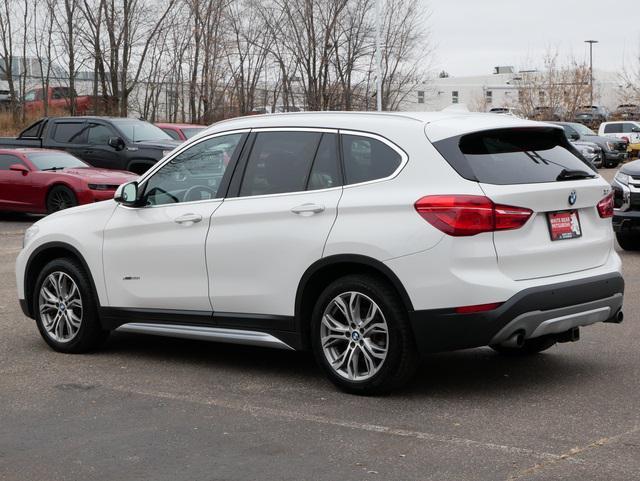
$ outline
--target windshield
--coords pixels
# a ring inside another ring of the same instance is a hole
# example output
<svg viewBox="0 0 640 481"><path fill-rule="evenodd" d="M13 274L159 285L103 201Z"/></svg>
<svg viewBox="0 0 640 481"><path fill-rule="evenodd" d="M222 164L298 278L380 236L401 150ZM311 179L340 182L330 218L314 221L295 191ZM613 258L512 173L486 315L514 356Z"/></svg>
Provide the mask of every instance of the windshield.
<svg viewBox="0 0 640 481"><path fill-rule="evenodd" d="M205 130L205 127L200 127L202 128L196 127L192 127L194 128L185 128L181 129L184 135L187 139L189 139L193 137L204 130Z"/></svg>
<svg viewBox="0 0 640 481"><path fill-rule="evenodd" d="M581 135L598 135L594 132L589 128L582 124L578 124L576 123L574 124L570 124L571 127L575 130Z"/></svg>
<svg viewBox="0 0 640 481"><path fill-rule="evenodd" d="M161 140L171 140L171 137L159 128L145 121L131 120L114 120L113 124L117 126L127 138L133 142Z"/></svg>
<svg viewBox="0 0 640 481"><path fill-rule="evenodd" d="M34 152L32 153L26 153L26 157L40 170L59 170L64 168L87 167L89 166L79 159L69 154L62 152Z"/></svg>

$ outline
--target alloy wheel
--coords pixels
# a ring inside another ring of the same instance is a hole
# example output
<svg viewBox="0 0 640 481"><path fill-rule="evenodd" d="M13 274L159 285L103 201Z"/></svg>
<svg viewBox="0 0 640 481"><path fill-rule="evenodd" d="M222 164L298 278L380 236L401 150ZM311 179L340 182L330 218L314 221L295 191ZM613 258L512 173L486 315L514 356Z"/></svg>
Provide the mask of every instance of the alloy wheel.
<svg viewBox="0 0 640 481"><path fill-rule="evenodd" d="M327 306L323 314L320 328L321 346L325 357L331 367L339 376L352 381L364 381L369 379L379 372L387 356L389 345L389 330L384 314L378 305L370 297L358 292L351 291L340 294L332 299Z"/></svg>
<svg viewBox="0 0 640 481"><path fill-rule="evenodd" d="M75 281L67 273L56 271L48 275L42 284L39 294L38 305L41 321L47 335L52 339L58 342L68 342L75 338L81 326L83 313L82 297Z"/></svg>

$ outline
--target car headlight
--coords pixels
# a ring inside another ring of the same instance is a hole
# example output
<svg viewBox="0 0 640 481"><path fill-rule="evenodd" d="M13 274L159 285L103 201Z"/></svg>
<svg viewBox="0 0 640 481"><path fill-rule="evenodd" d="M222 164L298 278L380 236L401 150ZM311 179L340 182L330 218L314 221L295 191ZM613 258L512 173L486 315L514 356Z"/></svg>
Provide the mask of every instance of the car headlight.
<svg viewBox="0 0 640 481"><path fill-rule="evenodd" d="M89 189L103 191L112 189L113 188L109 185L105 184L88 184Z"/></svg>
<svg viewBox="0 0 640 481"><path fill-rule="evenodd" d="M27 246L27 245L39 231L39 227L37 225L33 225L27 229L26 230L23 239L23 248Z"/></svg>
<svg viewBox="0 0 640 481"><path fill-rule="evenodd" d="M626 185L628 185L629 181L629 175L618 171L615 176L615 180L621 184Z"/></svg>
<svg viewBox="0 0 640 481"><path fill-rule="evenodd" d="M615 148L615 144L610 142L606 142L606 146L608 150L612 151L616 150Z"/></svg>

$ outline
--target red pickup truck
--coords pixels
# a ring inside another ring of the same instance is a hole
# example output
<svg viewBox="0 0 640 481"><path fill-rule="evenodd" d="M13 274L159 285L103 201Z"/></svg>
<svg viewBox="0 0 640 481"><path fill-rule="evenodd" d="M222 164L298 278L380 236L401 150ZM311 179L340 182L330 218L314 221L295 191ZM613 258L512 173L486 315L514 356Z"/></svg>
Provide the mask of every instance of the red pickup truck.
<svg viewBox="0 0 640 481"><path fill-rule="evenodd" d="M49 87L48 90L47 102L50 109L55 110L64 110L70 112L71 100L70 95L72 90L68 87ZM44 103L44 88L37 88L27 92L24 97L24 107L27 112L40 113L43 111ZM79 96L75 94L76 115L87 115L95 113L96 97L88 95ZM105 108L112 98L108 97L97 97L98 101L103 103Z"/></svg>

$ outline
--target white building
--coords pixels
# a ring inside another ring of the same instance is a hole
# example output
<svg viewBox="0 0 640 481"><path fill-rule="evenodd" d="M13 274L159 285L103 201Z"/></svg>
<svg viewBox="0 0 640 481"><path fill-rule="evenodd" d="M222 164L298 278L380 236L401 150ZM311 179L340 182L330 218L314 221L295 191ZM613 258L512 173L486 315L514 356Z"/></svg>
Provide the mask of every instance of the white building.
<svg viewBox="0 0 640 481"><path fill-rule="evenodd" d="M496 107L516 107L518 102L518 82L527 72L518 72L512 67L496 67L493 74L474 76L435 78L415 90L403 103L402 110L411 111L422 111L441 110L454 104L464 104L471 110L479 111ZM623 82L619 73L594 70L594 104L604 106L610 110L614 110L618 104L624 103Z"/></svg>

